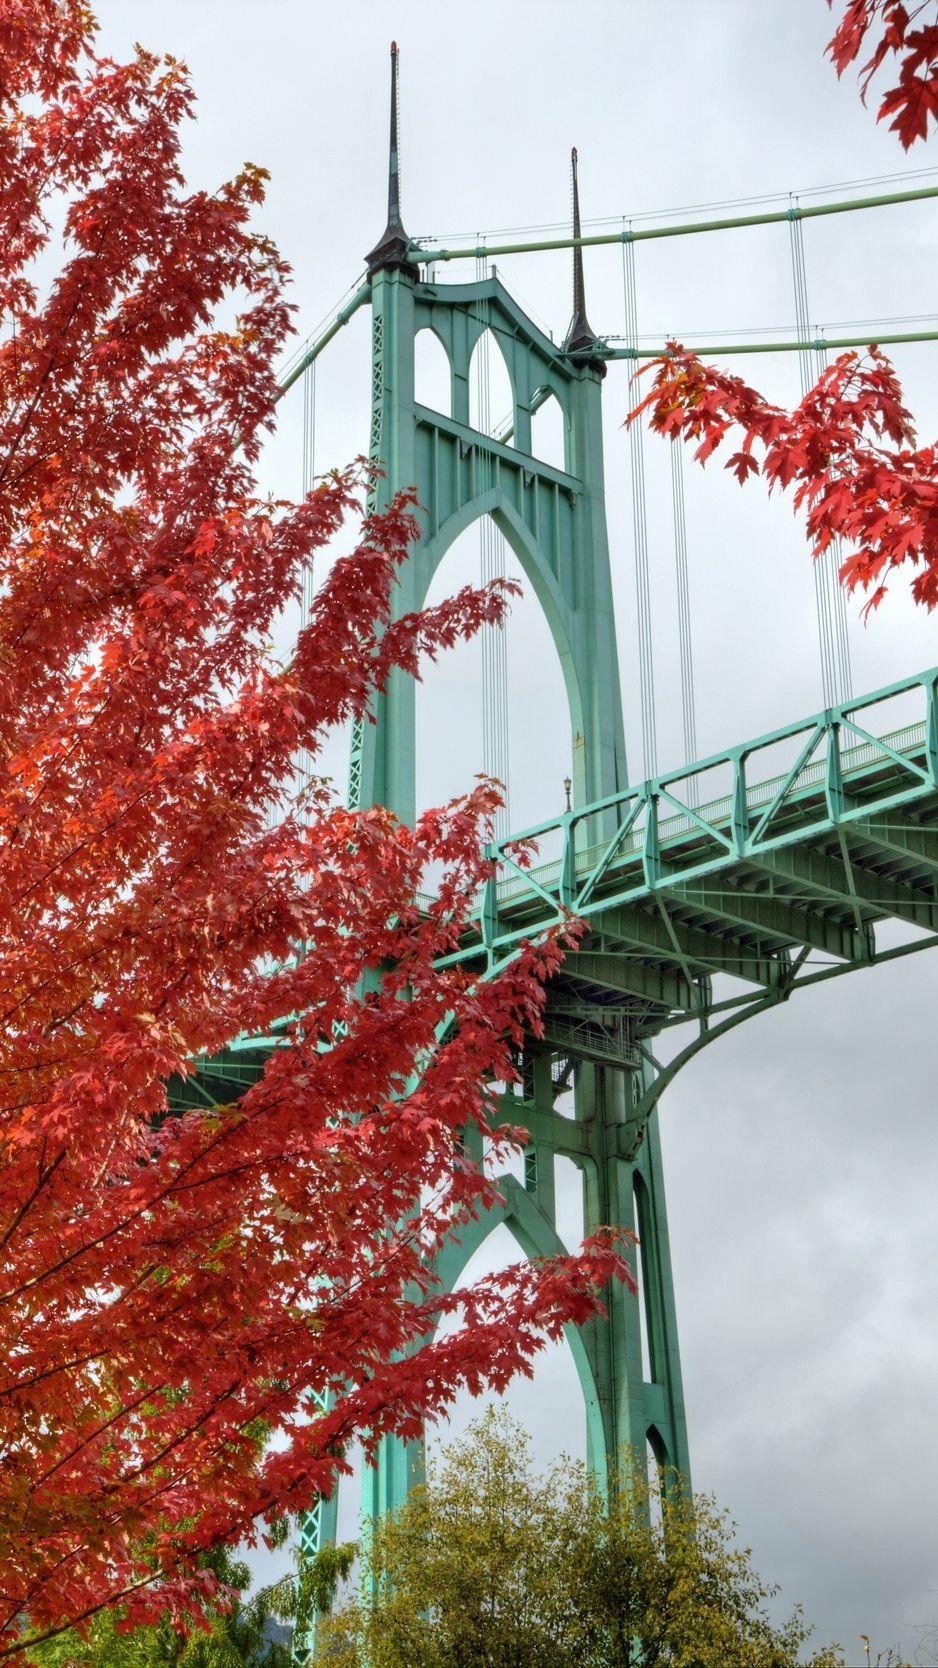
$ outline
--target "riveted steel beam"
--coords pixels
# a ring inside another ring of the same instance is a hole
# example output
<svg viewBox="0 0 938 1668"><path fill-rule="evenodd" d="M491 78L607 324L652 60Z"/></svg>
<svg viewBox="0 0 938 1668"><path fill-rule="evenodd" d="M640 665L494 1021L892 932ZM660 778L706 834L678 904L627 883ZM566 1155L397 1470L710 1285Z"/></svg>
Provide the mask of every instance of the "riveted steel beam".
<svg viewBox="0 0 938 1668"><path fill-rule="evenodd" d="M823 915L783 896L754 892L718 884L718 883L674 887L669 894L672 898L738 927L748 928L781 940L786 944L808 945L825 953L845 959L855 959L863 951L854 924ZM842 892L836 901L844 903Z"/></svg>
<svg viewBox="0 0 938 1668"><path fill-rule="evenodd" d="M902 881L865 869L852 853L849 871L842 859L822 853L815 849L790 847L759 858L759 868L797 884L816 897L844 903L854 893L862 910L872 917L884 918L893 917L930 930L938 930L938 899ZM856 824L846 824L845 831L847 838L856 828Z"/></svg>
<svg viewBox="0 0 938 1668"><path fill-rule="evenodd" d="M671 1009L693 1009L696 1005L696 986L681 975L619 954L586 950L568 955L563 965L563 976L581 980L617 994L631 996Z"/></svg>
<svg viewBox="0 0 938 1668"><path fill-rule="evenodd" d="M667 907L664 898L658 898L659 910L653 914L640 908L623 906L605 911L602 917L602 929L605 936L663 959L673 973L689 967L706 974L724 972L751 983L773 988L778 982L783 964L778 958L760 953L735 939L689 927L669 917L667 921L661 917Z"/></svg>

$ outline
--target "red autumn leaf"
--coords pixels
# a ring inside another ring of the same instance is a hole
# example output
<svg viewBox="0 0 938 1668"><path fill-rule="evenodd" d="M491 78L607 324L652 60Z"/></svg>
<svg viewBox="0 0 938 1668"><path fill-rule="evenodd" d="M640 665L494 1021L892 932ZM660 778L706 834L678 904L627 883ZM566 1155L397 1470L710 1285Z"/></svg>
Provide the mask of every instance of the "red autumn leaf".
<svg viewBox="0 0 938 1668"><path fill-rule="evenodd" d="M740 484L744 484L750 473L758 474L760 470L759 462L750 452L743 450L732 455L727 461L726 467L734 473Z"/></svg>
<svg viewBox="0 0 938 1668"><path fill-rule="evenodd" d="M856 60L871 36L873 52L860 69L861 95L865 101L871 80L890 56L898 60L899 82L883 95L876 120L892 118L889 124L906 150L928 134L929 120L938 121L938 25L933 21L915 28L916 20L926 12L934 18L934 5L927 0L910 10L898 0L847 0L841 20L826 50L839 76Z"/></svg>

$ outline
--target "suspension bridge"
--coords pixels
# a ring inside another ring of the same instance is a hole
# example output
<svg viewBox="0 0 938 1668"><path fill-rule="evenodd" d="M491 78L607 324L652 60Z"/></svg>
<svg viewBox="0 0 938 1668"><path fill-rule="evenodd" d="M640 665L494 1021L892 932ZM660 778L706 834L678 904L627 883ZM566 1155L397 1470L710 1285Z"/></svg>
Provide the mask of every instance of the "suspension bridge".
<svg viewBox="0 0 938 1668"><path fill-rule="evenodd" d="M837 551L814 565L822 709L698 759L681 448L670 451L685 764L658 772L642 429L633 424L630 438L642 771L627 770L603 475L602 385L609 361L647 358L662 349L640 345L635 297L636 246L644 240L689 237L775 222L788 227L795 337L699 350L798 353L804 389L813 383L829 349L870 344L870 335L819 337L810 329L803 242L807 220L938 197L938 186L694 222L582 232L574 152L572 231L564 236L460 247L426 246L407 237L401 215L396 51L393 47L388 220L360 286L283 376L282 393L303 382L305 485L313 482L316 361L359 308L371 307L371 454L385 469L373 492L379 508L400 488L416 486L425 525L399 577L396 612L420 608L443 556L468 528L479 526L481 578L496 577L508 545L547 618L563 671L573 739L565 810L531 829L512 829L507 812L495 830L493 874L479 900L477 927L454 956L480 975L500 967L525 938L574 913L588 930L550 987L544 1036L524 1049L522 1082L504 1099L504 1120L528 1129L523 1179L504 1178L502 1206L445 1251L438 1273L449 1290L499 1220L529 1256L559 1252L554 1159L572 1159L582 1178L585 1230L616 1222L639 1233L640 1290L612 1292L607 1315L569 1336L586 1404L589 1461L598 1479L623 1445L690 1476L657 1110L660 1095L685 1063L737 1025L819 983L938 945L938 666L867 694L854 693ZM351 740L349 803L386 805L407 821L416 816L415 681L398 672ZM557 344L524 311L489 265L493 257L564 248L573 252L573 318ZM189 1103L228 1102L261 1072L275 1038L240 1038L200 1069L178 1095ZM626 330L619 339L596 336L587 319L583 250L617 242L622 251ZM507 779L507 659L504 633L486 632L481 693L486 769ZM387 1439L364 1481L364 1513L393 1511L421 1471L421 1451ZM449 415L416 400L414 342L430 330L446 354L451 394ZM564 465L548 464L532 452L532 416L551 397L563 413ZM512 412L493 424L487 353L501 352L512 384ZM301 1542L309 1554L336 1533L334 1498L307 1518ZM938 340L936 330L877 331L878 343ZM476 263L471 281L442 282L437 273L462 260ZM533 867L518 861L518 840L537 841ZM680 1046L668 1055L658 1040L680 1027Z"/></svg>

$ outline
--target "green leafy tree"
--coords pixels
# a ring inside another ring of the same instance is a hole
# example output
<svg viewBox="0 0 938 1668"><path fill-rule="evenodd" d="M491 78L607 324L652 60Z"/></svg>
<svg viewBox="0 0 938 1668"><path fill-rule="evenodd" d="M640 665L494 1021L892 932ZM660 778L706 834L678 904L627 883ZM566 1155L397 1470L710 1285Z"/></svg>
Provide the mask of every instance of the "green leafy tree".
<svg viewBox="0 0 938 1668"><path fill-rule="evenodd" d="M706 1498L689 1499L677 1486L653 1495L651 1513L633 1470L624 1465L608 1510L583 1465L561 1460L542 1478L533 1473L529 1439L503 1411L477 1421L394 1517L373 1524L363 1558L364 1588L374 1596L370 1605L350 1597L318 1629L316 1662L337 1668L498 1668L708 1668L803 1668L801 1650L811 1633L799 1608L780 1626L769 1618L768 1603L775 1593L754 1571L749 1550L736 1546L732 1522ZM830 1647L810 1657L810 1668L841 1668L840 1652Z"/></svg>
<svg viewBox="0 0 938 1668"><path fill-rule="evenodd" d="M265 1589L247 1598L250 1575L247 1565L234 1559L228 1549L220 1549L203 1558L204 1567L233 1592L230 1610L215 1609L207 1628L195 1631L187 1639L175 1630L168 1615L158 1623L121 1632L122 1611L119 1607L99 1613L85 1638L74 1632L67 1632L32 1651L30 1659L39 1668L292 1668L289 1645L277 1636L280 1617L279 1589Z"/></svg>

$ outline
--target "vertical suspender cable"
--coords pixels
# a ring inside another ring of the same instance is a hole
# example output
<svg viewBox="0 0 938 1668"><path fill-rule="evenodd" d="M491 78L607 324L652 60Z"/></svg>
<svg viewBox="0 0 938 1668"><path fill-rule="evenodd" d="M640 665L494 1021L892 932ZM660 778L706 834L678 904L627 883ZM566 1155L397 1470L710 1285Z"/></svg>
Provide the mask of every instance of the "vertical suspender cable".
<svg viewBox="0 0 938 1668"><path fill-rule="evenodd" d="M303 376L303 423L301 465L301 488L303 497L312 489L315 473L316 412L316 361L312 362ZM324 1502L320 1496L311 1508L300 1516L298 1526L298 1550L301 1561L312 1561L323 1548ZM312 1657L315 1641L315 1623L303 1631L295 1629L291 1647L291 1660L296 1668L306 1668ZM300 602L300 630L309 623L313 596L313 570L311 561L304 565L301 579ZM312 771L312 756L306 748L300 750L297 762L297 787L301 794L309 781ZM325 1411L327 1400L324 1392L315 1392L314 1403L319 1411Z"/></svg>
<svg viewBox="0 0 938 1668"><path fill-rule="evenodd" d="M845 595L838 578L841 557L839 544L835 544L814 560L814 578L824 707L831 707L847 700L852 692L852 681ZM825 366L826 353L812 349L802 220L792 214L789 219L796 334L805 345L799 356L802 397L807 395Z"/></svg>
<svg viewBox="0 0 938 1668"><path fill-rule="evenodd" d="M698 756L696 728L696 710L689 585L682 445L678 442L671 445L672 501L682 706L682 735L685 763L692 763Z"/></svg>
<svg viewBox="0 0 938 1668"><path fill-rule="evenodd" d="M646 779L657 775L657 747L646 500L642 424L635 422L629 426L638 648L643 768ZM627 344L637 348L637 309L634 249L631 239L624 238L621 246L625 321L624 334ZM629 385L629 410L634 411L641 395L633 382Z"/></svg>
<svg viewBox="0 0 938 1668"><path fill-rule="evenodd" d="M317 380L317 366L314 360L303 378L302 492L304 497L312 488L315 477ZM304 629L310 621L314 589L313 563L309 561L304 565L301 581L300 608L300 629ZM312 773L312 756L307 749L302 749L298 760L299 790L305 789Z"/></svg>
<svg viewBox="0 0 938 1668"><path fill-rule="evenodd" d="M509 754L507 641L504 624L481 628L482 669L483 771L503 784L503 803L495 817L495 837L500 840L508 837L510 824L508 797ZM483 330L475 357L479 432L487 436L492 435L490 338L491 310L489 302L480 302L479 313ZM484 586L505 575L506 567L504 539L489 515L484 513L479 522L480 556L480 580ZM495 484L493 457L487 450L480 449L479 491L488 492ZM476 258L476 280L482 283L489 275L485 258Z"/></svg>
<svg viewBox="0 0 938 1668"><path fill-rule="evenodd" d="M846 701L853 695L853 680L846 593L839 579L839 571L843 558L841 541L837 537L824 555L832 598L836 674L835 681L835 695L838 705ZM828 354L826 346L820 344L815 347L815 379L828 367Z"/></svg>

